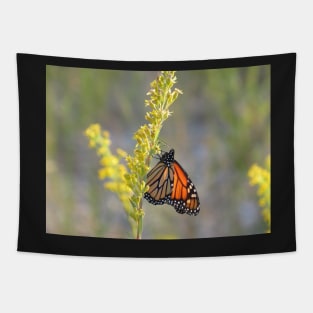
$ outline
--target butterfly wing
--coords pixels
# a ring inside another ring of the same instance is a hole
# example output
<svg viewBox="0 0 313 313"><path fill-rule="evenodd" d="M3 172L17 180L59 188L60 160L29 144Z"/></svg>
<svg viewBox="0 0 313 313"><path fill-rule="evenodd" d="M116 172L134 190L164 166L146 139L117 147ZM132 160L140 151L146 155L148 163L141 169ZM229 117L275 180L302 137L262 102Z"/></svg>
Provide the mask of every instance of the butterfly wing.
<svg viewBox="0 0 313 313"><path fill-rule="evenodd" d="M173 166L168 166L163 162L159 161L156 165L147 175L147 180L146 185L149 186L149 190L144 194L144 198L149 202L155 205L161 205L167 202L168 197L171 193L174 179L174 171Z"/></svg>
<svg viewBox="0 0 313 313"><path fill-rule="evenodd" d="M200 203L198 194L196 189L194 185L188 175L177 161L174 161L173 164L174 174L174 178L172 191L171 195L167 199L167 203L175 208L176 212L182 214L186 213L186 214L195 216L199 214L200 208Z"/></svg>

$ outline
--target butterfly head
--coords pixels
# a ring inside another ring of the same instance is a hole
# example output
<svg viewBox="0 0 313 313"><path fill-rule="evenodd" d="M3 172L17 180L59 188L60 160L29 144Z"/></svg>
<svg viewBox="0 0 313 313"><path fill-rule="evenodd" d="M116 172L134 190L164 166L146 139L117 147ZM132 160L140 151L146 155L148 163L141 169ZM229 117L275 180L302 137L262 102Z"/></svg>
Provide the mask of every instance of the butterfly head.
<svg viewBox="0 0 313 313"><path fill-rule="evenodd" d="M174 155L175 153L174 149L170 149L170 151L169 152L165 152L161 157L160 161L168 165L169 167L173 161L174 163Z"/></svg>

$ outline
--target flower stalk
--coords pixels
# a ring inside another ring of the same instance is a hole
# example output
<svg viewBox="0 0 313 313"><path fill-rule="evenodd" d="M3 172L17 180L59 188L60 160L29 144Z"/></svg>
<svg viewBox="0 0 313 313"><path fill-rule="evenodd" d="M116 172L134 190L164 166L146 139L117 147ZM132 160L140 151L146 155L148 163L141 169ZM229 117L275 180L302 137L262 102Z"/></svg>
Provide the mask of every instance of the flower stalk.
<svg viewBox="0 0 313 313"><path fill-rule="evenodd" d="M145 115L146 122L135 132L133 137L136 142L132 156L119 149L116 155L111 152L109 148L110 144L109 133L105 131L101 133L101 129L98 124L92 125L84 132L89 139L89 146L96 147L101 158L100 162L102 167L99 171L99 178L110 180L105 183L104 187L116 193L121 201L125 211L129 218L133 231L134 236L137 240L142 238L144 211L142 207L142 199L144 194L148 189L145 183L152 156L160 153L160 149L159 136L164 123L171 115L172 113L169 109L182 91L173 87L177 80L175 75L175 71L162 71L158 77L150 85L150 89L148 93L149 99L145 100L145 105L150 109ZM126 162L127 168L122 162L123 158Z"/></svg>

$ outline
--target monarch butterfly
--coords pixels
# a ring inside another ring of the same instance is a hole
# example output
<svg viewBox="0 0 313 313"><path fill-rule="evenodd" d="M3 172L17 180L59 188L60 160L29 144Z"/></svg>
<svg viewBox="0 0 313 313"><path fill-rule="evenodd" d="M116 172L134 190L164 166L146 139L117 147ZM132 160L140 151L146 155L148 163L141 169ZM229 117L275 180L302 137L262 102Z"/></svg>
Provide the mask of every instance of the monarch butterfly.
<svg viewBox="0 0 313 313"><path fill-rule="evenodd" d="M149 202L155 205L169 204L175 208L176 212L182 214L186 213L194 216L198 215L200 208L200 201L195 187L188 175L181 166L174 158L174 148L160 156L160 160L156 165L147 175L147 184L149 187L148 191L144 194L144 198Z"/></svg>

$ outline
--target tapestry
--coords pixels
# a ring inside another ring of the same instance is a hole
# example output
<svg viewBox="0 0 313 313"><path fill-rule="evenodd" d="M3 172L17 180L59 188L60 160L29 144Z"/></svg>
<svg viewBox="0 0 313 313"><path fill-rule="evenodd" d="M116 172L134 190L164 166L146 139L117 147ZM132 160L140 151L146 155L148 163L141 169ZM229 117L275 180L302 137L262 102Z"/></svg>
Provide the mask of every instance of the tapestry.
<svg viewBox="0 0 313 313"><path fill-rule="evenodd" d="M20 194L18 251L72 255L118 257L200 257L288 252L296 250L294 190L294 100L296 53L226 59L187 61L110 61L46 56L17 53L17 61L20 125Z"/></svg>

